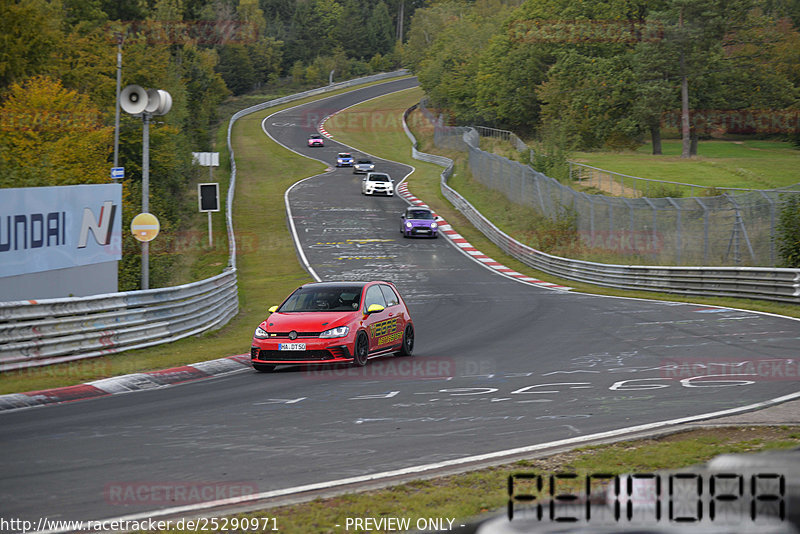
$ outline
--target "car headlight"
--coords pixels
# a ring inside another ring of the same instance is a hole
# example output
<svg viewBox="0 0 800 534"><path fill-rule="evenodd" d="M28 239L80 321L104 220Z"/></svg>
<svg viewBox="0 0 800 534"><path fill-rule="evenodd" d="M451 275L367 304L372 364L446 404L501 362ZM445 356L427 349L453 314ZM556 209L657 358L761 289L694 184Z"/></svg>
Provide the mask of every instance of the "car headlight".
<svg viewBox="0 0 800 534"><path fill-rule="evenodd" d="M405 226L410 229L413 226L411 222L407 222L406 221Z"/></svg>
<svg viewBox="0 0 800 534"><path fill-rule="evenodd" d="M430 228L433 229L437 229L438 227L437 223L433 222L432 224L431 222Z"/></svg>
<svg viewBox="0 0 800 534"><path fill-rule="evenodd" d="M347 336L349 332L349 327L345 326L342 326L334 328L325 331L320 334L319 338L339 338Z"/></svg>
<svg viewBox="0 0 800 534"><path fill-rule="evenodd" d="M254 335L254 337L261 339L269 337L269 333L263 329L260 326L256 328Z"/></svg>

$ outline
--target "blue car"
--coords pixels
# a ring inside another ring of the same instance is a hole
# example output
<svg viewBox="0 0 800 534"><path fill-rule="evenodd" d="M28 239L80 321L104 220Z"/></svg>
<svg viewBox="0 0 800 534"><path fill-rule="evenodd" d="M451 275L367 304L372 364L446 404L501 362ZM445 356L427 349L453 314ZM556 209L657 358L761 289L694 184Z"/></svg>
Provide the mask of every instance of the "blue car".
<svg viewBox="0 0 800 534"><path fill-rule="evenodd" d="M435 216L431 210L427 208L415 207L409 207L401 216L401 232L405 238L416 236L425 236L434 238L438 238L438 224L436 223Z"/></svg>
<svg viewBox="0 0 800 534"><path fill-rule="evenodd" d="M349 153L338 153L336 167L352 167L354 164L354 160L353 156Z"/></svg>

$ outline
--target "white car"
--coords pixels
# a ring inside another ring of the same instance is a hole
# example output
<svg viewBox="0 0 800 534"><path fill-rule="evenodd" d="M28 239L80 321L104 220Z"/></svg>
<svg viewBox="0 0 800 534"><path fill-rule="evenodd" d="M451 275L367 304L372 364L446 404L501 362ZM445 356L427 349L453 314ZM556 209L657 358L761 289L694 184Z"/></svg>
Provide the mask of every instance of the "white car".
<svg viewBox="0 0 800 534"><path fill-rule="evenodd" d="M369 172L362 180L362 185L361 192L365 195L371 195L380 194L388 196L393 196L394 192L394 182L388 174L379 172Z"/></svg>

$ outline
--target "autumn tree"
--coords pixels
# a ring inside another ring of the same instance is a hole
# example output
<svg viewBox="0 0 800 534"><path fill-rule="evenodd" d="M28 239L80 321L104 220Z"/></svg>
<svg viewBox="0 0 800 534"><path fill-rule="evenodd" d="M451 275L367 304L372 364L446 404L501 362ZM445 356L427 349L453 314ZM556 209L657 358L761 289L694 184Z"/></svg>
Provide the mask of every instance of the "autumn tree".
<svg viewBox="0 0 800 534"><path fill-rule="evenodd" d="M0 187L24 187L94 183L104 183L108 181L108 160L111 150L112 128L104 126L100 110L91 103L86 95L64 88L60 82L45 76L36 76L24 82L12 84L8 97L0 108L2 127L0 131L0 160L2 167L0 174Z"/></svg>

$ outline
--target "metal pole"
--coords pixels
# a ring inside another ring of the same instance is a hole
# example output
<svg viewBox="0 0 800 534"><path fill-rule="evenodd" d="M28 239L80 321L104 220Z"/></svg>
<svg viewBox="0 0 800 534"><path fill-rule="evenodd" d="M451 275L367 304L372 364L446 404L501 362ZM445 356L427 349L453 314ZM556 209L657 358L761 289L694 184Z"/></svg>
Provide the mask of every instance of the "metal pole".
<svg viewBox="0 0 800 534"><path fill-rule="evenodd" d="M114 145L113 166L118 168L119 139L120 117L120 92L121 80L122 58L122 47L123 37L121 33L116 33L118 46L117 56L116 91L115 129L114 132Z"/></svg>
<svg viewBox="0 0 800 534"><path fill-rule="evenodd" d="M212 228L212 213L210 210L208 213L208 231L209 247L213 247ZM213 153L209 153L209 182L213 182Z"/></svg>
<svg viewBox="0 0 800 534"><path fill-rule="evenodd" d="M709 224L708 207L704 204L698 196L693 199L700 205L703 210L703 228L704 226L703 235L703 243L704 241L703 250L703 265L708 265L709 247Z"/></svg>
<svg viewBox="0 0 800 534"><path fill-rule="evenodd" d="M143 145L142 168L142 213L149 213L149 134L150 114L146 112L142 113L143 125ZM142 290L149 290L149 242L144 241L142 245L141 274L141 280Z"/></svg>

